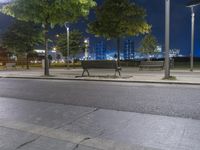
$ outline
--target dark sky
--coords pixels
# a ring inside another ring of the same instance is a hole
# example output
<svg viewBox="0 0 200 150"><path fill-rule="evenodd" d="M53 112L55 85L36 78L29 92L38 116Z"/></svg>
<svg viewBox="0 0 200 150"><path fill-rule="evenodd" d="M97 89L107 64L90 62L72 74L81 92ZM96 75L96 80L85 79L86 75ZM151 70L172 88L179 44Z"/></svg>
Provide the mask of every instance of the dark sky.
<svg viewBox="0 0 200 150"><path fill-rule="evenodd" d="M188 0L171 0L171 41L170 48L181 49L181 53L185 55L189 55L190 49L191 26L191 13L190 9L185 7L185 5L190 1ZM165 6L165 0L135 0L135 2L139 5L144 7L147 11L147 17L148 23L152 24L152 29L153 33L157 38L159 42L163 47L164 45L164 36ZM200 56L200 6L199 6L195 8L196 15L195 30L195 52L196 56ZM2 15L0 15L0 31L1 33L6 30L7 26L12 22L10 18ZM83 21L79 21L79 23L71 25L71 28L79 28L80 30L85 31L87 26L85 22ZM91 35L85 33L86 36L90 37L90 38L92 45L96 42L102 40L102 38L95 38ZM111 40L107 42L107 47L111 49L111 48L115 48L115 42ZM64 28L61 28L57 27L53 32L52 30L53 33L58 32L64 32ZM139 40L141 39L141 36L135 38L136 43L136 47L138 47ZM93 12L89 17L91 21L93 17ZM97 3L100 3L104 0L97 0Z"/></svg>
<svg viewBox="0 0 200 150"><path fill-rule="evenodd" d="M190 51L190 47L191 27L191 13L190 9L185 7L185 4L189 3L188 2L188 0L171 0L171 43L170 47L172 48L176 48L181 49L181 52L188 55ZM158 39L160 44L161 43L164 47L164 29L165 17L164 12L165 14L164 0L137 0L138 4L139 3L147 9L148 18L147 18L149 23L152 24L153 28L153 33ZM195 27L196 27L195 34L195 54L200 56L200 7L196 7L195 10L196 14L196 18Z"/></svg>

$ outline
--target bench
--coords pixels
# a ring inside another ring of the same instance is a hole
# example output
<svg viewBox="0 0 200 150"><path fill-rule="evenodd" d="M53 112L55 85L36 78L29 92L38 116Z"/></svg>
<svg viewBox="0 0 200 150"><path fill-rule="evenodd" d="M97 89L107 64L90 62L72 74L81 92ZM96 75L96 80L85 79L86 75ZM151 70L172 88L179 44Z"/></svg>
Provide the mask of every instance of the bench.
<svg viewBox="0 0 200 150"><path fill-rule="evenodd" d="M142 70L144 68L160 68L162 71L164 68L164 61L141 61L140 65L139 66L140 70Z"/></svg>
<svg viewBox="0 0 200 150"><path fill-rule="evenodd" d="M120 77L121 75L121 67L119 66L118 65L117 61L113 60L108 60L96 61L92 61L88 60L90 61L83 61L82 60L81 65L83 69L83 71L82 75L83 77L86 71L89 77L90 75L88 70L91 69L114 69L115 71L115 77L116 75L117 71Z"/></svg>
<svg viewBox="0 0 200 150"><path fill-rule="evenodd" d="M5 68L6 66L6 69L12 68L16 68L16 63L6 63Z"/></svg>

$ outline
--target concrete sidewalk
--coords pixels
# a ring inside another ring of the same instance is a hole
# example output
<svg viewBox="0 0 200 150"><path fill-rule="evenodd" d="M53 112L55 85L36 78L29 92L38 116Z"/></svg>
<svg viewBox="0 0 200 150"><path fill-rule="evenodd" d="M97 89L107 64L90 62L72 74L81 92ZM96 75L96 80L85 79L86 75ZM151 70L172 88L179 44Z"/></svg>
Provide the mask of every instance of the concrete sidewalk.
<svg viewBox="0 0 200 150"><path fill-rule="evenodd" d="M0 97L0 146L0 150L71 150L200 150L200 120L185 119L169 117L134 113L85 107L73 106L59 104L40 102L22 100L16 99L4 98Z"/></svg>
<svg viewBox="0 0 200 150"><path fill-rule="evenodd" d="M90 71L91 77L81 77L82 71L82 69L69 69L71 70L63 69L52 69L50 70L51 76L49 77L44 77L43 74L43 70L38 68L39 69L24 70L16 71L18 70L6 71L0 71L0 77L8 77L29 78L34 78L51 79L82 80L86 80L107 81L115 81L130 82L161 83L166 83L187 84L195 84L200 85L200 70L197 70L193 72L191 72L188 70L172 70L171 73L172 76L176 76L177 80L161 80L164 76L164 71L147 71L149 70L143 71L139 71L138 68L123 68L122 73L122 77L118 77L116 78L112 75L114 75L114 71L112 70L92 70Z"/></svg>

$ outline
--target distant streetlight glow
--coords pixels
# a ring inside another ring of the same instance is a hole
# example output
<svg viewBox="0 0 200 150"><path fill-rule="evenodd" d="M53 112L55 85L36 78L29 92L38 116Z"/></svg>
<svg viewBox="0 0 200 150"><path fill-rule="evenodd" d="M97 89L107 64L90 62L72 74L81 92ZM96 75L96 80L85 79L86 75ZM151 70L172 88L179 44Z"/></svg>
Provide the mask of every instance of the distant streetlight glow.
<svg viewBox="0 0 200 150"><path fill-rule="evenodd" d="M191 47L190 62L190 71L193 71L194 67L194 38L195 24L195 16L194 7L200 4L200 1L198 0L194 0L190 2L187 6L187 7L191 8Z"/></svg>
<svg viewBox="0 0 200 150"><path fill-rule="evenodd" d="M53 50L56 51L57 49L58 48L54 47Z"/></svg>
<svg viewBox="0 0 200 150"><path fill-rule="evenodd" d="M84 40L85 46L85 60L88 60L89 52L88 54L89 42L89 38L87 38Z"/></svg>

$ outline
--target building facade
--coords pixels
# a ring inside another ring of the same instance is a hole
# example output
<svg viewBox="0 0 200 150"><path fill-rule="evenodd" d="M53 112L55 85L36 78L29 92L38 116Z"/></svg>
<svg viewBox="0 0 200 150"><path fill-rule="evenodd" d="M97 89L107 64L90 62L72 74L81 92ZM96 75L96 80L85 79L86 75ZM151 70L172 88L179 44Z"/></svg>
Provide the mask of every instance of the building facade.
<svg viewBox="0 0 200 150"><path fill-rule="evenodd" d="M99 42L95 44L96 59L97 60L106 60L106 47L105 42Z"/></svg>
<svg viewBox="0 0 200 150"><path fill-rule="evenodd" d="M129 40L125 40L124 43L123 56L124 54L124 60L130 60L134 58L134 53L135 49L134 51L135 44L134 46L134 40L127 39Z"/></svg>

